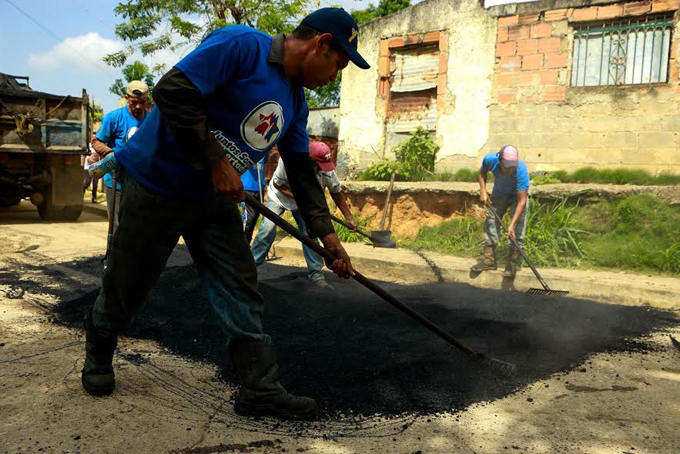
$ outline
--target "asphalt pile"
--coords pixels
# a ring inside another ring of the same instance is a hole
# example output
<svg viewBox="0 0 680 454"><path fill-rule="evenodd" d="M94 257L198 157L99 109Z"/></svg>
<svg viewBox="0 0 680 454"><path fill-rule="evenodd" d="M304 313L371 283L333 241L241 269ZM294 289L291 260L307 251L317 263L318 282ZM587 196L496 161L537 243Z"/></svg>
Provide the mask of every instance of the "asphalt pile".
<svg viewBox="0 0 680 454"><path fill-rule="evenodd" d="M266 300L265 329L279 346L283 381L289 390L316 398L326 415L342 414L394 416L408 414L428 414L461 410L473 403L501 398L532 382L583 363L589 355L600 352L647 350L643 336L678 322L672 314L647 308L613 305L562 297L553 297L474 288L465 284L435 284L412 286L381 284L388 290L475 349L518 366L518 373L509 379L495 376L353 281L343 281L329 277L335 288L331 291L319 290L309 284L305 273L297 269L268 264L260 269L260 289ZM223 380L234 381L234 376L226 356L223 334L204 294L195 267L168 268L157 283L140 317L124 335L155 340L177 354L218 365ZM65 299L55 308L59 322L80 327L84 309L94 303L96 291L77 298Z"/></svg>

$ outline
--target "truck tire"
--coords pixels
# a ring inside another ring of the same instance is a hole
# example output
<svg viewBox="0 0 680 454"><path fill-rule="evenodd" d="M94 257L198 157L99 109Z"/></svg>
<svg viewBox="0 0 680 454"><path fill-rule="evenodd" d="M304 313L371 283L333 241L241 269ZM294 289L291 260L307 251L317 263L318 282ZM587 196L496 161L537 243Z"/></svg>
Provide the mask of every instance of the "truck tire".
<svg viewBox="0 0 680 454"><path fill-rule="evenodd" d="M0 198L0 208L5 208L15 206L20 204L21 200L20 198L16 198L10 199Z"/></svg>
<svg viewBox="0 0 680 454"><path fill-rule="evenodd" d="M74 221L78 219L82 212L83 206L82 202L77 205L69 205L65 206L52 204L51 189L50 185L43 188L44 202L38 206L38 211L41 219L47 221Z"/></svg>

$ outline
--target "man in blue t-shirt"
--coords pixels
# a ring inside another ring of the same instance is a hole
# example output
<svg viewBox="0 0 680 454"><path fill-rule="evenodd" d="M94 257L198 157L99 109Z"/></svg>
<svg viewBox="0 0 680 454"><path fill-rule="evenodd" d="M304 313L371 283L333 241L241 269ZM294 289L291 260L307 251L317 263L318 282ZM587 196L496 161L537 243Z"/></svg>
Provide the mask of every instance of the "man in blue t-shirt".
<svg viewBox="0 0 680 454"><path fill-rule="evenodd" d="M262 328L264 301L257 288L257 270L244 235L237 203L244 200L244 188L239 176L276 146L288 170L289 183L311 237L317 237L338 260L325 262L338 276L348 278L354 274L351 261L335 234L326 202L309 156L309 138L306 130L308 111L303 88L314 89L335 80L338 72L352 62L364 70L370 67L357 51L358 27L355 20L341 8L323 8L308 15L290 35L271 36L246 26L232 25L211 32L200 45L163 76L152 92L156 105L133 138L102 160L98 169L123 168L120 222L114 236L101 291L92 310L86 313L86 358L81 383L89 394L100 395L112 393L115 383L112 361L118 333L133 321L179 239L182 235L195 263L210 302L227 337L227 348L241 385L233 406L238 414L299 419L315 418L319 410L313 399L289 394L280 383L276 348Z"/></svg>
<svg viewBox="0 0 680 454"><path fill-rule="evenodd" d="M528 192L530 185L530 179L526 164L518 158L518 151L513 145L506 145L497 152L488 154L484 157L478 177L480 188L480 201L486 206L493 205L501 218L510 207L511 219L507 229L508 235L514 237L522 248L526 227L526 222L528 210ZM484 226L485 239L483 256L481 260L470 269L476 272L497 269L495 248L499 240L499 232L501 228L491 210L487 208L487 214ZM516 274L521 255L509 241L509 254L503 276L513 279ZM494 176L493 192L490 197L486 189L487 176L488 172L492 172Z"/></svg>
<svg viewBox="0 0 680 454"><path fill-rule="evenodd" d="M265 156L262 160L252 166L240 177L244 188L244 192L255 198L263 203L265 193L266 183L264 171L264 167L267 161L268 156ZM255 226L260 214L247 204L242 203L242 211L245 239L249 245L252 239Z"/></svg>
<svg viewBox="0 0 680 454"><path fill-rule="evenodd" d="M145 118L149 101L149 89L146 83L136 80L127 85L125 98L127 105L110 112L103 117L101 126L91 144L100 160L113 150L121 147L138 129ZM107 202L107 211L110 212L114 196L112 172L107 172L103 178ZM120 203L120 193L121 185L117 183L115 211L114 216L114 232L117 227Z"/></svg>

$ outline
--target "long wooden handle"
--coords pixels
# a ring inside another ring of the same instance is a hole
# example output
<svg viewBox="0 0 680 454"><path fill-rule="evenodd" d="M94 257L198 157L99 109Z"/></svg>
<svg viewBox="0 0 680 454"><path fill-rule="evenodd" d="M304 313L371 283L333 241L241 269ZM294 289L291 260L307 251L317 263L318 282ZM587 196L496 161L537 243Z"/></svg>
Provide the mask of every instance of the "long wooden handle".
<svg viewBox="0 0 680 454"><path fill-rule="evenodd" d="M536 277L539 281L546 291L552 291L544 281L538 271L528 257L523 249L514 237L508 236L515 247L521 254L523 258L529 265ZM499 215L494 206L490 202L489 206L497 221L501 226L503 230L507 236L507 230L502 220Z"/></svg>
<svg viewBox="0 0 680 454"><path fill-rule="evenodd" d="M447 332L415 310L392 295L377 285L367 277L355 270L355 274L353 278L370 290L432 332L460 350L467 355L474 358L478 358L483 356L452 336ZM328 261L333 261L338 260L336 256L302 233L292 225L266 207L249 194L245 194L245 202L266 218L281 228Z"/></svg>
<svg viewBox="0 0 680 454"><path fill-rule="evenodd" d="M389 186L386 199L385 206L379 227L379 230L382 231L384 230L384 226L389 208L390 201L396 173L392 172Z"/></svg>
<svg viewBox="0 0 680 454"><path fill-rule="evenodd" d="M358 226L356 229L343 220L331 214L331 218L333 221L338 223L349 229L369 238L369 239L373 240L372 236L358 228Z"/></svg>

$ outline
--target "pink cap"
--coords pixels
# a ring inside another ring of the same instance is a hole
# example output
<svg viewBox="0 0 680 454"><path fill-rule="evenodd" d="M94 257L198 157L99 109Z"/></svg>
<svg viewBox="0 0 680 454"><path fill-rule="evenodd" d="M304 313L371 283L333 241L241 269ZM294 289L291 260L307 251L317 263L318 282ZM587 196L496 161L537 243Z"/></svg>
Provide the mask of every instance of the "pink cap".
<svg viewBox="0 0 680 454"><path fill-rule="evenodd" d="M518 150L514 146L510 145L506 145L501 148L499 152L499 157L501 160L504 167L518 167Z"/></svg>
<svg viewBox="0 0 680 454"><path fill-rule="evenodd" d="M330 171L334 170L336 166L332 159L332 154L330 149L326 143L316 141L310 143L310 156L316 161L320 168L324 171Z"/></svg>

